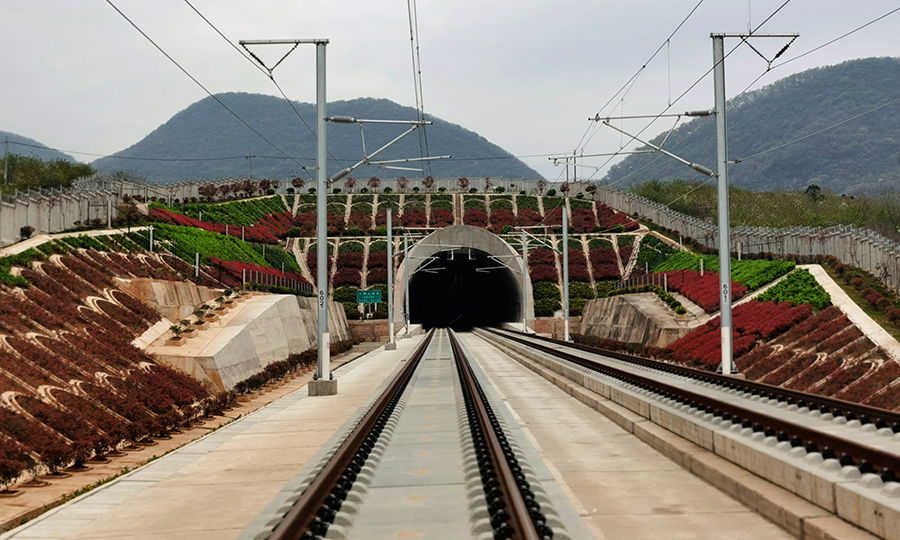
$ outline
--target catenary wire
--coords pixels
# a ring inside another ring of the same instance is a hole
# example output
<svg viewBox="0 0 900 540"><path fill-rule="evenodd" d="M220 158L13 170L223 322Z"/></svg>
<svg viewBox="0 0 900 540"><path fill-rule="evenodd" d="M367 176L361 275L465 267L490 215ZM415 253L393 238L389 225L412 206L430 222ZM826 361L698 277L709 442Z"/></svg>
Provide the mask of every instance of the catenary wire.
<svg viewBox="0 0 900 540"><path fill-rule="evenodd" d="M225 109L256 135L274 149L292 161L304 170L306 170L303 165L292 158L258 131L251 126L242 118L211 92L171 56L123 12L110 0L105 1L157 49L161 53L185 74L189 78Z"/></svg>
<svg viewBox="0 0 900 540"><path fill-rule="evenodd" d="M746 93L761 79L771 71L793 61L818 51L839 41L899 11L900 11L900 6L854 29L796 56L774 65L768 68L764 71L737 95L729 101L733 103L739 98ZM616 181L607 185L611 186L624 181L648 167L664 156L657 156L646 164ZM703 127L713 119L707 117L696 128L670 148L674 148L695 134ZM690 193L689 192L671 201L666 206L675 202Z"/></svg>
<svg viewBox="0 0 900 540"><path fill-rule="evenodd" d="M417 115L417 119L420 123L425 121L423 88L421 77L421 62L419 50L417 7L415 0L407 0L410 31L410 38L413 74ZM424 123L418 131L421 158L429 157L427 134L426 127ZM423 162L424 167L423 174L427 171L427 175L431 176L431 164L429 159Z"/></svg>
<svg viewBox="0 0 900 540"><path fill-rule="evenodd" d="M657 120L686 95L705 79L716 67L712 66L699 78L693 83L659 114L648 122L648 124L632 137L625 146L631 143L645 131ZM786 6L792 0L785 0L779 7L750 32L751 35L756 32ZM620 151L616 151L599 167L586 179L590 181L594 176L612 160L619 155ZM723 56L723 62L734 52L741 46L742 40Z"/></svg>
<svg viewBox="0 0 900 540"><path fill-rule="evenodd" d="M647 66L660 52L697 10L704 0L700 0L681 22L677 26L669 36L643 64L631 78L598 110L597 115L601 114L610 104L618 98L621 93L625 90L622 99L626 96L643 71ZM587 144L585 138L592 127L590 125L575 148L582 148L582 143Z"/></svg>
<svg viewBox="0 0 900 540"><path fill-rule="evenodd" d="M288 97L274 77L274 74L270 73L237 46L188 0L184 0L187 5L223 39L243 57L268 78L275 86L296 115L314 138L317 138L316 134L308 123L299 112L292 101ZM328 154L336 163L341 163L329 150ZM307 174L311 176L307 170Z"/></svg>

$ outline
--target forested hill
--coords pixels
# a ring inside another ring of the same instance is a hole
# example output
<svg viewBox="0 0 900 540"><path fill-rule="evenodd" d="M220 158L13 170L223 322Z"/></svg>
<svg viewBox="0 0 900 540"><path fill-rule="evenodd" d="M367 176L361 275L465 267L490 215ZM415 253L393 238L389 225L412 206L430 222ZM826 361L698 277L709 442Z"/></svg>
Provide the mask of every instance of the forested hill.
<svg viewBox="0 0 900 540"><path fill-rule="evenodd" d="M751 156L830 126L900 98L900 58L867 58L810 70L787 77L757 91L748 93L729 103L727 120L729 158L733 160ZM810 184L839 193L877 192L900 185L900 101L801 141L729 166L729 181L744 187L759 190L800 189ZM674 160L656 154L631 155L610 170L604 180L613 183L645 166L618 185L628 185L649 180L694 179L704 177ZM716 169L716 146L714 117L693 119L676 129L664 147L685 159ZM664 134L651 141L657 145Z"/></svg>
<svg viewBox="0 0 900 540"><path fill-rule="evenodd" d="M163 161L129 160L111 157L96 160L93 164L100 171L122 170L144 176L152 182L168 182L189 179L236 177L246 178L252 169L253 178L287 178L291 176L309 177L300 168L315 166L316 139L285 100L265 95L242 93L227 93L216 95L228 107L281 150L296 160L292 161L255 134L212 98L206 98L178 113L135 145L114 155L158 159ZM540 178L539 174L506 151L473 132L439 118L428 118L435 123L426 130L429 155L452 155L452 160L432 162L430 173L436 177L477 176L497 176L532 179ZM328 103L328 115L384 120L416 120L416 110L384 99L362 98ZM328 175L362 159L360 132L358 125L328 124L328 150L340 161L340 165L329 156ZM402 126L368 125L365 129L367 150L371 153L407 129ZM377 157L385 159L417 158L421 156L419 136L414 132ZM380 177L421 176L420 171L382 170L374 166L364 166L353 173L357 178ZM315 105L293 102L296 109L314 133L316 127ZM406 167L418 167L418 164L402 164Z"/></svg>
<svg viewBox="0 0 900 540"><path fill-rule="evenodd" d="M52 161L58 159L74 162L75 160L69 155L49 148L37 141L11 132L0 131L0 152L5 151L5 144L8 139L9 145L9 153L18 155L35 157L47 161ZM0 154L1 159L3 154Z"/></svg>

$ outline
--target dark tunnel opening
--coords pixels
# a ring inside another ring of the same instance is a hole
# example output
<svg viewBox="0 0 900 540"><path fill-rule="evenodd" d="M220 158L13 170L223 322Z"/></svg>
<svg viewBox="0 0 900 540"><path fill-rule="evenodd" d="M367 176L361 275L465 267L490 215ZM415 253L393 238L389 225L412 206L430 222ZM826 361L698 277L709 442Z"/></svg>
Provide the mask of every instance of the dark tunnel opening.
<svg viewBox="0 0 900 540"><path fill-rule="evenodd" d="M521 318L520 305L520 287L513 273L501 263L481 251L467 248L453 252L447 251L436 254L433 260L424 261L417 271L410 277L410 322L422 324L425 329L436 327L450 327L456 330L467 330L475 327L496 326L504 322L515 322Z"/></svg>

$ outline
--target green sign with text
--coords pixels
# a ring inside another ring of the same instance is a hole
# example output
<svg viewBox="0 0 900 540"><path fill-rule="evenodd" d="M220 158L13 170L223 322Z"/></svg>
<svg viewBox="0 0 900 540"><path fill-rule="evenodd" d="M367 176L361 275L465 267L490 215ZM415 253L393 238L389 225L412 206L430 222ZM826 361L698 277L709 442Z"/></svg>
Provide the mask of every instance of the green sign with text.
<svg viewBox="0 0 900 540"><path fill-rule="evenodd" d="M382 303L382 290L357 290L357 303Z"/></svg>

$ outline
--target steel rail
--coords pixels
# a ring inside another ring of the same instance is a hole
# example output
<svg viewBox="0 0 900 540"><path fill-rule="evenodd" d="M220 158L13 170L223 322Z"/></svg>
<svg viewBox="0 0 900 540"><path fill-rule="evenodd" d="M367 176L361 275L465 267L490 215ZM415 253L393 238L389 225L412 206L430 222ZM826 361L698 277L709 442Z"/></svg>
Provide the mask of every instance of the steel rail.
<svg viewBox="0 0 900 540"><path fill-rule="evenodd" d="M327 518L328 513L321 510L324 506L339 507L340 501L328 506L335 490L341 481L354 458L363 447L368 436L376 427L380 418L399 397L406 387L434 334L433 329L415 350L401 370L357 425L342 445L320 472L270 535L268 540L297 540L303 538L314 538L325 535L310 529L325 526L330 523Z"/></svg>
<svg viewBox="0 0 900 540"><path fill-rule="evenodd" d="M858 419L862 424L873 423L879 428L892 427L895 432L900 432L900 412L893 411L832 398L779 387L763 383L745 380L697 369L649 359L581 344L561 341L545 337L527 334L528 338L542 341L595 354L606 356L629 363L724 386L781 401L830 412L836 416L845 416L849 420ZM506 331L507 334L526 335L519 332Z"/></svg>
<svg viewBox="0 0 900 540"><path fill-rule="evenodd" d="M496 472L499 491L507 509L509 527L513 530L508 538L515 540L541 540L531 516L530 512L497 434L491 422L489 407L480 396L480 390L469 362L452 330L448 329L451 345L462 383L468 392L475 410L478 423L484 435L491 461Z"/></svg>
<svg viewBox="0 0 900 540"><path fill-rule="evenodd" d="M897 481L897 474L900 470L900 456L850 440L790 422L780 418L722 401L708 395L686 389L575 355L553 347L542 345L531 340L488 329L492 333L616 379L633 384L643 389L648 389L664 396L731 421L769 436L775 436L780 441L788 441L793 447L805 446L808 452L823 452L823 457L839 459L842 465L856 465L862 473L873 472L880 474L884 481ZM568 346L572 344L553 341L554 344ZM734 385L746 381L728 380ZM595 349L587 352L606 354Z"/></svg>

